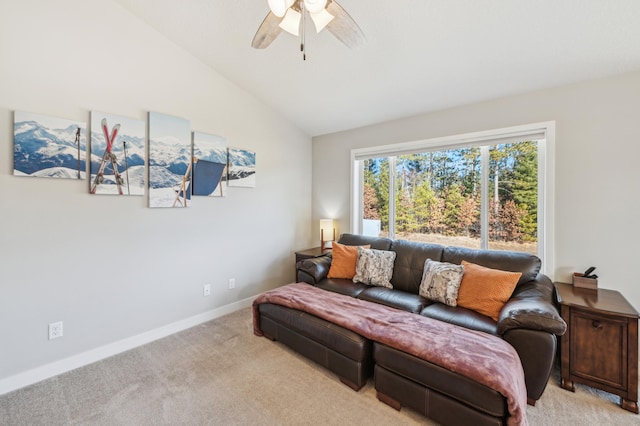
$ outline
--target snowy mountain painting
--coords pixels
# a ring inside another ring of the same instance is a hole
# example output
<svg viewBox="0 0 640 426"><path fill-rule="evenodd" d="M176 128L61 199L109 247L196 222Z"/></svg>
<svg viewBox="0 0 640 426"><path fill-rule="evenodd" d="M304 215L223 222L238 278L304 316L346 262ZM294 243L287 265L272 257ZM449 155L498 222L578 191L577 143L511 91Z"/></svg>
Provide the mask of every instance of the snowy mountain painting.
<svg viewBox="0 0 640 426"><path fill-rule="evenodd" d="M228 186L241 187L255 187L256 185L255 175L256 169L256 153L242 149L230 148L228 150L228 165L229 163L227 180Z"/></svg>
<svg viewBox="0 0 640 426"><path fill-rule="evenodd" d="M91 116L91 136L90 140L91 152L91 171L90 194L143 195L145 187L145 125L144 121L92 111Z"/></svg>
<svg viewBox="0 0 640 426"><path fill-rule="evenodd" d="M190 122L185 119L153 112L149 112L149 207L155 208L160 207L188 207L190 203L190 197L187 190L191 176L192 151L190 133Z"/></svg>
<svg viewBox="0 0 640 426"><path fill-rule="evenodd" d="M226 139L220 136L197 132L193 132L193 151L194 161L193 178L194 186L193 195L205 195L215 197L220 197L224 195L222 182L226 180L226 174L223 172L227 164L227 143ZM210 193L209 190L202 194L195 189L200 186L201 179L214 179L215 182L208 183L207 188L214 188ZM218 167L202 167L205 162L217 163ZM200 162L201 167L197 166Z"/></svg>
<svg viewBox="0 0 640 426"><path fill-rule="evenodd" d="M80 122L20 111L14 111L14 175L57 178L86 179L86 123Z"/></svg>

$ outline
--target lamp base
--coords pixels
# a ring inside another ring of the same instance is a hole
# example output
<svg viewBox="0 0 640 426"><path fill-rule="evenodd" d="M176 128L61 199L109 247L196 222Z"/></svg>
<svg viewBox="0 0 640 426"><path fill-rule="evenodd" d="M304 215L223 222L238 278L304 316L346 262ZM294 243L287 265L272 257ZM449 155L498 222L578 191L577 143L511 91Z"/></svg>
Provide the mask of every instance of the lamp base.
<svg viewBox="0 0 640 426"><path fill-rule="evenodd" d="M329 240L325 241L321 241L321 251L332 250L332 244L333 240Z"/></svg>
<svg viewBox="0 0 640 426"><path fill-rule="evenodd" d="M324 240L324 230L322 229L320 230L321 236L321 243L320 245L321 251L330 250L332 250L332 246L326 247L326 243L333 243L331 242L335 241L335 228L333 228L333 239L331 240Z"/></svg>

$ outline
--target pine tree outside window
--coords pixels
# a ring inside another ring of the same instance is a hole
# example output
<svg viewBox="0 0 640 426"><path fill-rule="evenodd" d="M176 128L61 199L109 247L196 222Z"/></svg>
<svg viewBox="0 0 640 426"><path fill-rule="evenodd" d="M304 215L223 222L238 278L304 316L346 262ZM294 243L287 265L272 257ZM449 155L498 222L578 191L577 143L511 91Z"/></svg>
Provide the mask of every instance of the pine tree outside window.
<svg viewBox="0 0 640 426"><path fill-rule="evenodd" d="M439 139L353 150L352 231L356 233L463 247L529 252L544 259L550 250L552 221L546 213L550 205L548 188L552 188L553 170L549 168L549 146L554 140L555 126L552 122Z"/></svg>

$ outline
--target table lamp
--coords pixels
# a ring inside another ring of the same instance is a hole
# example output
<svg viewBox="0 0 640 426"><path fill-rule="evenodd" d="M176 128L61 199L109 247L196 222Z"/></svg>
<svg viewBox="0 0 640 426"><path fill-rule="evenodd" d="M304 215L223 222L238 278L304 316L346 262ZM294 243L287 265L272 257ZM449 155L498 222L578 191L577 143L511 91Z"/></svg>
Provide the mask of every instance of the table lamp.
<svg viewBox="0 0 640 426"><path fill-rule="evenodd" d="M320 227L321 247L320 245L322 251L331 249L331 246L325 247L326 242L335 241L335 228L333 219L320 219ZM324 238L328 238L331 237L331 240Z"/></svg>

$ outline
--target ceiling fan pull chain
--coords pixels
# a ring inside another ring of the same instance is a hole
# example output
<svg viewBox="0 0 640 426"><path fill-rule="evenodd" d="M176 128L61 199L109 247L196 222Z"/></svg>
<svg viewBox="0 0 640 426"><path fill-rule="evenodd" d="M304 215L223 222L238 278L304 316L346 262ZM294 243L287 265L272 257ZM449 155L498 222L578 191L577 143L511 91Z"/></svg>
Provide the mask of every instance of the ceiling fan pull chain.
<svg viewBox="0 0 640 426"><path fill-rule="evenodd" d="M306 20L305 7L304 0L300 0L300 2L299 2L302 16L302 20L301 43L301 50L303 58L303 61L306 61Z"/></svg>

